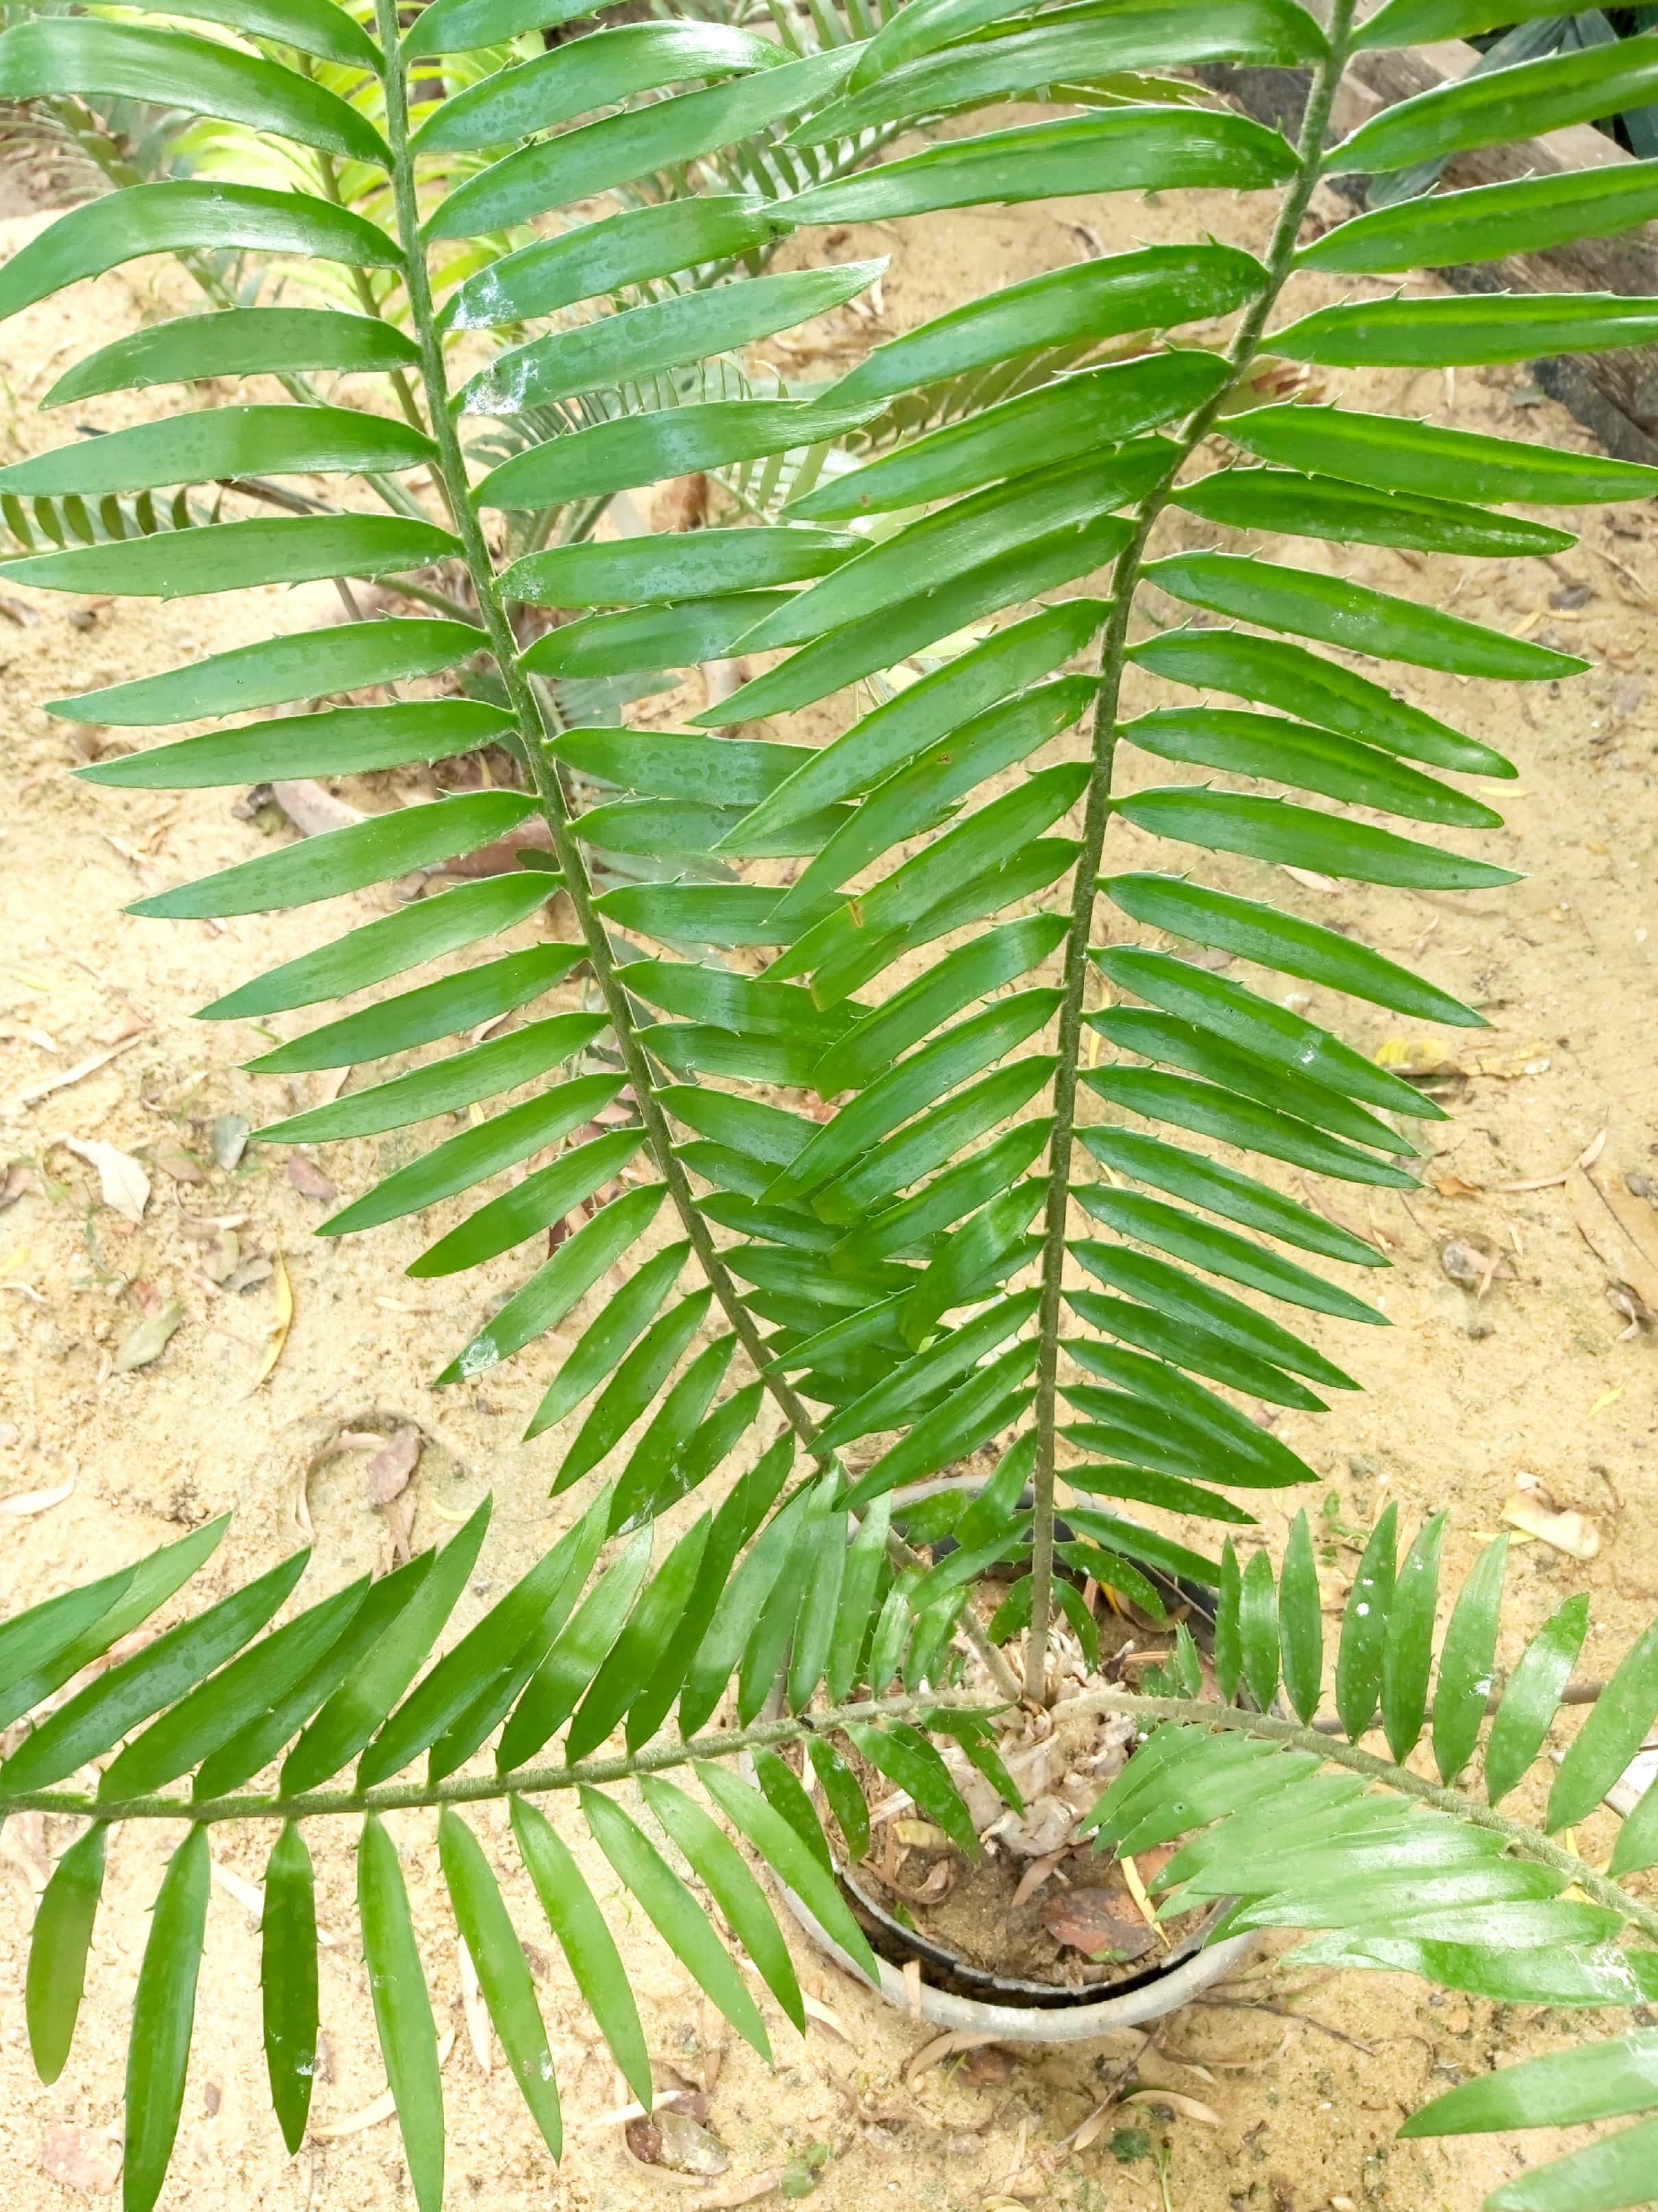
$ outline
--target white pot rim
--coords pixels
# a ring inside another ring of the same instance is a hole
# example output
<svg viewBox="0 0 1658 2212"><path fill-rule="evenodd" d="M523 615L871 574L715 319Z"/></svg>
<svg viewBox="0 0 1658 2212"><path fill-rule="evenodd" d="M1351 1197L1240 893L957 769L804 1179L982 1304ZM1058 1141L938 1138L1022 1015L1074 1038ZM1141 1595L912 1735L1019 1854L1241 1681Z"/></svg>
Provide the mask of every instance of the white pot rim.
<svg viewBox="0 0 1658 2212"><path fill-rule="evenodd" d="M1045 2005L1005 2004L964 1996L920 1982L920 2015L936 2028L977 2033L996 2041L1057 2045L1085 2041L1168 2016L1227 1976L1247 1955L1257 1938L1247 1932L1199 1948L1165 1970L1157 1971L1120 1994L1072 2003ZM878 1979L875 1983L824 1930L799 1897L779 1882L781 1897L803 1931L845 1972L902 2012L915 2010L915 1985L887 1961L877 1956Z"/></svg>

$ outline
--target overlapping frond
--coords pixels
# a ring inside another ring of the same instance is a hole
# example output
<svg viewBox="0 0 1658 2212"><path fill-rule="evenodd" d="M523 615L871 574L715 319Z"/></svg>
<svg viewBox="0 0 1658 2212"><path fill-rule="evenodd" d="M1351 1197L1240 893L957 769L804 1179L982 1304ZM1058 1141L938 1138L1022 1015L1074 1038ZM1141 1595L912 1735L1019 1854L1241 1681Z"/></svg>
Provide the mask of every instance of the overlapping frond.
<svg viewBox="0 0 1658 2212"><path fill-rule="evenodd" d="M1296 1518L1279 1573L1259 1550L1241 1572L1228 1540L1215 1629L1214 1671L1222 1705L1163 1722L1092 1811L1099 1841L1126 1856L1178 1841L1153 1878L1166 1914L1228 1899L1227 1927L1323 1931L1296 1950L1298 1963L1413 1972L1443 1985L1503 2002L1578 2008L1644 2007L1658 1989L1658 1917L1622 1884L1658 1861L1658 1791L1635 1761L1658 1713L1658 1630L1629 1649L1561 1753L1549 1755L1589 1621L1587 1595L1569 1597L1503 1671L1497 1666L1509 1538L1491 1541L1454 1595L1436 1642L1443 1515L1429 1519L1401 1554L1396 1506L1388 1505L1369 1535L1328 1667L1314 1542L1304 1512ZM1641 2030L1467 2081L1406 2122L1407 2136L1557 2125L1658 2110L1649 2033ZM1487 2197L1491 2212L1606 2212L1650 2195L1653 2124L1649 2122L1531 2169ZM1578 1859L1575 1829L1615 1792L1625 1813L1604 1875ZM1549 1783L1538 1826L1496 1810L1541 1768ZM1406 1765L1423 1743L1430 1747L1438 1787ZM1379 1727L1387 1757L1358 1747ZM1482 1796L1458 1796L1477 1767Z"/></svg>
<svg viewBox="0 0 1658 2212"><path fill-rule="evenodd" d="M148 2208L164 2179L184 2094L205 1921L211 1827L240 1818L279 1819L264 1884L262 2002L272 2107L290 2151L307 2130L319 2029L316 1909L307 1827L328 1816L358 1819L358 1905L375 2014L418 2202L434 2208L442 2197L443 2123L432 2014L398 1856L380 1815L391 1806L434 1806L444 1881L496 2032L539 2130L556 2157L561 2142L557 2085L524 1953L488 1854L461 1808L477 1798L509 1797L515 1845L582 1992L631 2087L650 2106L650 2060L615 1940L562 1836L530 1797L559 1792L647 1917L735 2028L769 2057L764 2021L701 1899L710 1897L785 2014L804 2027L801 1993L770 1905L724 1826L660 1768L689 1766L713 1808L854 1957L873 1968L861 1930L829 1879L830 1853L811 1799L775 1747L807 1741L853 1856L868 1841L860 1796L833 1742L838 1733L880 1771L925 1753L928 1778L917 1795L959 1829L966 1819L944 1766L904 1723L925 1699L845 1704L859 1675L880 1548L835 1504L832 1480L799 1486L750 1549L796 1457L780 1442L650 1570L654 1534L641 1525L598 1568L607 1540L632 1521L626 1485L606 1485L559 1541L433 1661L475 1566L490 1516L487 1498L450 1541L374 1582L364 1577L275 1622L308 1566L304 1551L121 1656L115 1653L208 1562L225 1529L223 1518L112 1575L15 1616L0 1627L0 1713L35 1721L0 1769L0 1811L36 1804L90 1816L43 1893L30 1949L27 1991L30 2046L43 2080L55 2081L70 2057L111 1835L132 1819L175 1818L189 1824L157 1893L138 1978L127 2073L125 2203ZM750 1726L787 1653L788 1705L813 1720ZM663 1848L606 1790L620 1772L636 1774ZM739 1726L724 1735L700 1732L734 1677ZM620 1728L635 1758L595 1763L592 1754ZM683 1739L663 1757L661 1723L677 1702ZM94 1793L64 1789L96 1765ZM493 1770L476 1764L494 1740Z"/></svg>

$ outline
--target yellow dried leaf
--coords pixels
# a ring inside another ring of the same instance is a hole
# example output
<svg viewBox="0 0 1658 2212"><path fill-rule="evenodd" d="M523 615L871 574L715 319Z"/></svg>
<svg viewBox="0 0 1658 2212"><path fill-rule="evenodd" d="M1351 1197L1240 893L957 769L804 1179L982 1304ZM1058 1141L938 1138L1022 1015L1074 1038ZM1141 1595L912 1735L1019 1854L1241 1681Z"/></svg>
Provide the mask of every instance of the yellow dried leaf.
<svg viewBox="0 0 1658 2212"><path fill-rule="evenodd" d="M1155 1908L1133 1857L1125 1856L1119 1862L1129 1893L1140 1913L1164 1948L1168 1947L1169 1938L1157 1920Z"/></svg>
<svg viewBox="0 0 1658 2212"><path fill-rule="evenodd" d="M295 1303L290 1279L282 1256L278 1253L275 1257L276 1313L264 1358L252 1387L257 1389L268 1379L280 1360L291 1326L295 1310Z"/></svg>

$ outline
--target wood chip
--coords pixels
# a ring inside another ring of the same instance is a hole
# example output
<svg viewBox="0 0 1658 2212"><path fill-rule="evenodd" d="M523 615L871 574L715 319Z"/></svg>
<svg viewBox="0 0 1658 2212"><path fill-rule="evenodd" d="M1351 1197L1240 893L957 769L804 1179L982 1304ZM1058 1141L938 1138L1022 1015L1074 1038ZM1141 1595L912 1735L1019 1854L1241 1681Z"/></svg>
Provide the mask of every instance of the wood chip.
<svg viewBox="0 0 1658 2212"><path fill-rule="evenodd" d="M1541 1497L1516 1491L1506 1500L1500 1517L1503 1523L1540 1540L1567 1556L1584 1562L1596 1558L1601 1547L1601 1538L1594 1523L1580 1511L1555 1510Z"/></svg>
<svg viewBox="0 0 1658 2212"><path fill-rule="evenodd" d="M142 1220L151 1191L150 1180L137 1160L112 1144L98 1139L85 1139L66 1134L55 1141L92 1166L98 1175L103 1202L134 1223Z"/></svg>
<svg viewBox="0 0 1658 2212"><path fill-rule="evenodd" d="M1658 1737L1649 1737L1647 1745L1638 1752L1606 1796L1605 1803L1625 1817L1631 1814L1646 1793L1658 1784Z"/></svg>
<svg viewBox="0 0 1658 2212"><path fill-rule="evenodd" d="M252 1916L256 1923L262 1919L264 1905L264 1894L262 1887L224 1866L216 1859L210 1858L210 1879Z"/></svg>
<svg viewBox="0 0 1658 2212"><path fill-rule="evenodd" d="M580 2132L589 2132L626 2125L634 2119L647 2116L642 2105L635 2100L594 2115L580 2124ZM669 2090L657 2093L653 2100L653 2110L659 2111L662 2107L687 2101L696 2094L690 2090Z"/></svg>

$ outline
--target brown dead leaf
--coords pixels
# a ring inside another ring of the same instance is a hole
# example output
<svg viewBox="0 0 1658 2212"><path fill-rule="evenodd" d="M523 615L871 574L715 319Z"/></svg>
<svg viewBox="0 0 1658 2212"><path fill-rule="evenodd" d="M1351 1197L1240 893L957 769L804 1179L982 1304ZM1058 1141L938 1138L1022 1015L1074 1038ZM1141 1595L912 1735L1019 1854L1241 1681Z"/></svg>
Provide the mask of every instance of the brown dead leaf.
<svg viewBox="0 0 1658 2212"><path fill-rule="evenodd" d="M1127 2105L1148 2104L1167 2108L1176 2116L1218 2128L1223 2124L1220 2115L1206 2104L1178 2092L1160 2088L1146 2087L1129 2092L1122 2101Z"/></svg>
<svg viewBox="0 0 1658 2212"><path fill-rule="evenodd" d="M3 1211L17 1201L29 1187L29 1170L22 1162L13 1162L0 1175L0 1211Z"/></svg>
<svg viewBox="0 0 1658 2212"><path fill-rule="evenodd" d="M1448 1175L1442 1178L1435 1178L1433 1187L1440 1196L1448 1199L1473 1198L1483 1195L1483 1187L1468 1182L1457 1175Z"/></svg>
<svg viewBox="0 0 1658 2212"><path fill-rule="evenodd" d="M299 1152L290 1152L288 1157L285 1166L286 1177L290 1186L301 1195L327 1204L333 1204L337 1195L336 1188L326 1176L310 1160Z"/></svg>
<svg viewBox="0 0 1658 2212"><path fill-rule="evenodd" d="M420 1430L410 1424L399 1427L375 1454L366 1469L370 1503L383 1507L398 1498L406 1488L420 1455L422 1441Z"/></svg>
<svg viewBox="0 0 1658 2212"><path fill-rule="evenodd" d="M968 2030L949 2030L932 2038L914 2053L904 2067L903 2078L907 2086L913 2087L920 2075L949 2057L983 2048L993 2041L993 2038L981 2033Z"/></svg>
<svg viewBox="0 0 1658 2212"><path fill-rule="evenodd" d="M52 2179L63 2186L90 2193L112 2193L119 2178L120 2154L114 2140L103 2130L56 2124L45 2130L39 2154L39 2165Z"/></svg>
<svg viewBox="0 0 1658 2212"><path fill-rule="evenodd" d="M181 1145L164 1144L149 1148L149 1157L153 1164L176 1182L189 1185L204 1185L208 1179L199 1163Z"/></svg>
<svg viewBox="0 0 1658 2212"><path fill-rule="evenodd" d="M1073 1888L1049 1898L1040 1909L1042 1922L1055 1941L1094 1960L1110 1955L1124 1960L1135 1960L1157 1948L1159 1940L1126 1891L1096 1886Z"/></svg>
<svg viewBox="0 0 1658 2212"><path fill-rule="evenodd" d="M1068 1846L1029 1863L1020 1879L1008 1908L1010 1917L1060 1867L1070 1855Z"/></svg>
<svg viewBox="0 0 1658 2212"><path fill-rule="evenodd" d="M1618 1176L1576 1166L1568 1175L1566 1187L1576 1225L1613 1280L1629 1286L1648 1310L1658 1310L1658 1215L1643 1199L1630 1192Z"/></svg>

